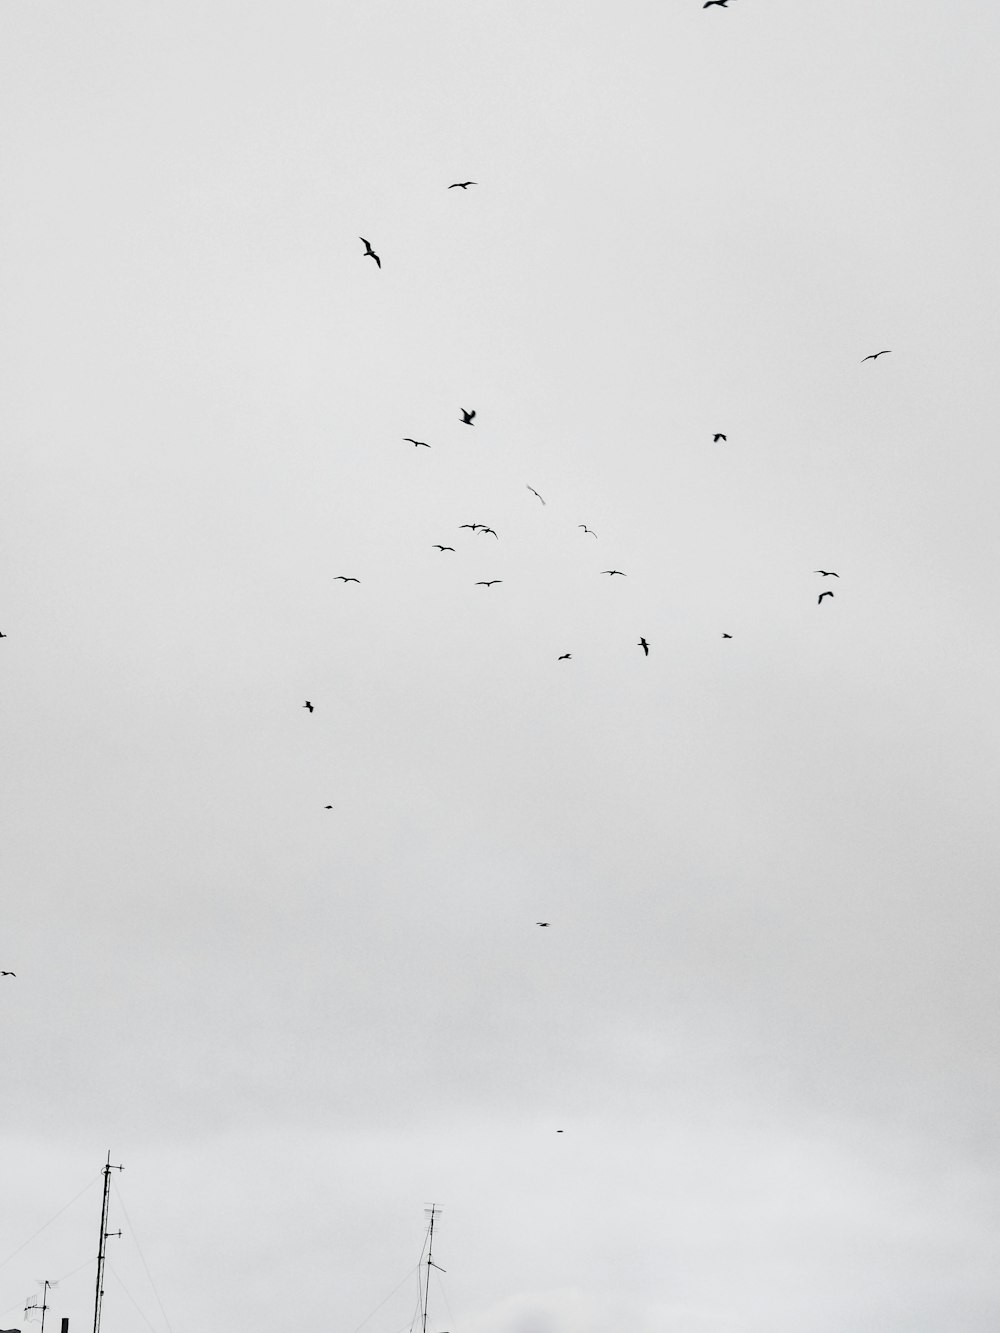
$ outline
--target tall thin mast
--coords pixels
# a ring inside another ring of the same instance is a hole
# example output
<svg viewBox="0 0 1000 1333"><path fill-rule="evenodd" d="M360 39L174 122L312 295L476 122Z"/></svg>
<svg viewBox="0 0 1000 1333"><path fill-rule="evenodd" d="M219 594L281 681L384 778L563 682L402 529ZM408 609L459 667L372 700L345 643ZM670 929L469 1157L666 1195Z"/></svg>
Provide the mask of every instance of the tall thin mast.
<svg viewBox="0 0 1000 1333"><path fill-rule="evenodd" d="M53 1284L48 1280L44 1280L42 1284L43 1288L41 1306L36 1302L26 1304L24 1308L24 1312L26 1319L29 1315L29 1312L39 1309L41 1310L41 1333L44 1333L45 1316L48 1309L47 1300L47 1292Z"/></svg>
<svg viewBox="0 0 1000 1333"><path fill-rule="evenodd" d="M447 1272L432 1261L433 1236L436 1214L440 1211L433 1203L429 1209L430 1218L428 1238L427 1261L426 1259L427 1272L424 1287L424 1297L422 1313L422 1333L426 1333L428 1313L430 1271L432 1267L442 1272Z"/></svg>
<svg viewBox="0 0 1000 1333"><path fill-rule="evenodd" d="M110 1171L115 1170L123 1171L123 1165L113 1166L110 1162L110 1150L103 1171L104 1179L99 1248L97 1264L97 1273L93 1333L99 1333L103 1293L103 1283L106 1241L109 1235L121 1236L121 1232L113 1233L107 1232L110 1182Z"/></svg>

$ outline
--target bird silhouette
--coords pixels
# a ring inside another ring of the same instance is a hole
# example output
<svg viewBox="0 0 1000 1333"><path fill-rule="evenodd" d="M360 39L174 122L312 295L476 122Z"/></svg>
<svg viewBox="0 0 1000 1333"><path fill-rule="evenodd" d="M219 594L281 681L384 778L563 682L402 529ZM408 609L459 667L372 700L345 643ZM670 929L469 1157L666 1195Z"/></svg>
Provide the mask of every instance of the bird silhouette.
<svg viewBox="0 0 1000 1333"><path fill-rule="evenodd" d="M494 579L495 580L483 581L478 581L475 586L492 586L493 584L502 582L502 580Z"/></svg>
<svg viewBox="0 0 1000 1333"><path fill-rule="evenodd" d="M581 524L577 526L580 528L587 534L597 537L597 534L591 530L585 524Z"/></svg>
<svg viewBox="0 0 1000 1333"><path fill-rule="evenodd" d="M616 569L611 569L609 570L601 571L601 573L611 575L615 575L626 576L623 571L620 571Z"/></svg>
<svg viewBox="0 0 1000 1333"><path fill-rule="evenodd" d="M702 8L707 8L713 5L717 5L720 7L727 7L728 3L728 0L706 0Z"/></svg>
<svg viewBox="0 0 1000 1333"><path fill-rule="evenodd" d="M404 441L412 443L416 447L431 447L428 443L416 440L411 437L403 437Z"/></svg>
<svg viewBox="0 0 1000 1333"><path fill-rule="evenodd" d="M12 971L2 970L0 972L0 976L5 976L16 977L16 973Z"/></svg>
<svg viewBox="0 0 1000 1333"><path fill-rule="evenodd" d="M862 359L862 364L869 359L876 359L881 355L889 353L893 349L884 349L876 354L870 354Z"/></svg>
<svg viewBox="0 0 1000 1333"><path fill-rule="evenodd" d="M498 535L495 530L490 527L483 525L479 525L480 529L483 534L490 533L498 540Z"/></svg>
<svg viewBox="0 0 1000 1333"><path fill-rule="evenodd" d="M470 185L475 185L477 182L469 180L464 182L457 182L449 185L448 189L455 188L462 188L463 190L467 189Z"/></svg>
<svg viewBox="0 0 1000 1333"><path fill-rule="evenodd" d="M327 805L323 807L327 810L332 810L334 807L331 805Z"/></svg>
<svg viewBox="0 0 1000 1333"><path fill-rule="evenodd" d="M638 642L637 646L641 646L644 652L644 655L648 657L649 653L649 644L642 636Z"/></svg>
<svg viewBox="0 0 1000 1333"><path fill-rule="evenodd" d="M537 921L535 924L540 927L545 928L550 926L550 922L546 921Z"/></svg>
<svg viewBox="0 0 1000 1333"><path fill-rule="evenodd" d="M375 261L378 267L381 268L381 261L379 256L373 250L369 241L362 237L359 237L362 241L366 248L364 257L372 257Z"/></svg>
<svg viewBox="0 0 1000 1333"><path fill-rule="evenodd" d="M435 548L442 552L449 551L454 552L455 548L448 546L440 544L433 544Z"/></svg>
<svg viewBox="0 0 1000 1333"><path fill-rule="evenodd" d="M725 639L732 639L732 635L725 632L722 633L722 638Z"/></svg>
<svg viewBox="0 0 1000 1333"><path fill-rule="evenodd" d="M527 484L527 487L540 501L544 506L546 503L543 498L534 488Z"/></svg>
<svg viewBox="0 0 1000 1333"><path fill-rule="evenodd" d="M314 711L314 707L312 703L307 700L303 706L306 709L311 713Z"/></svg>
<svg viewBox="0 0 1000 1333"><path fill-rule="evenodd" d="M839 578L839 574L833 571L827 571L820 569L813 571L814 572L822 575L825 577L830 577L830 576Z"/></svg>
<svg viewBox="0 0 1000 1333"><path fill-rule="evenodd" d="M472 425L474 424L473 419L476 415L476 410L469 411L463 408L459 408L462 414L462 423Z"/></svg>
<svg viewBox="0 0 1000 1333"><path fill-rule="evenodd" d="M825 597L834 597L834 593L829 590L820 593L816 603L820 604Z"/></svg>
<svg viewBox="0 0 1000 1333"><path fill-rule="evenodd" d="M460 529L470 529L474 531L478 530L480 528L485 527L485 525L477 523L468 523L460 525Z"/></svg>
<svg viewBox="0 0 1000 1333"><path fill-rule="evenodd" d="M4 638L9 637L4 633L0 633L0 638Z"/></svg>
<svg viewBox="0 0 1000 1333"><path fill-rule="evenodd" d="M351 582L360 583L360 580L358 578L346 576L334 576L334 581L341 580L346 583Z"/></svg>
<svg viewBox="0 0 1000 1333"><path fill-rule="evenodd" d="M713 442L721 441L726 442L727 440L727 435L720 433L715 433L713 436Z"/></svg>
<svg viewBox="0 0 1000 1333"><path fill-rule="evenodd" d="M556 660L571 660L571 653L567 653L559 656Z"/></svg>

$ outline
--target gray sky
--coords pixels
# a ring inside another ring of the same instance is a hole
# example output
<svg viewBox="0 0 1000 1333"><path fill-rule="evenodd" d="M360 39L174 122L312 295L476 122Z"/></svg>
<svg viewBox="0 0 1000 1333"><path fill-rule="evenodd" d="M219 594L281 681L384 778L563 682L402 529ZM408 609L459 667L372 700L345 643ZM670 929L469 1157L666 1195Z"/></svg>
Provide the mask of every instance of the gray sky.
<svg viewBox="0 0 1000 1333"><path fill-rule="evenodd" d="M411 1318L425 1201L443 1203L432 1328L460 1333L994 1333L1000 1319L996 1016L996 455L989 395L998 358L997 10L979 3L754 0L599 3L134 3L4 0L0 13L2 488L3 883L3 1099L0 1325L15 1328L38 1279L62 1277L52 1312L89 1328L103 1155L127 1166L113 1195L103 1333L239 1333L252 1326L353 1330L403 1281L365 1330L397 1333ZM8 1262L2 1262L81 1189L82 1197Z"/></svg>

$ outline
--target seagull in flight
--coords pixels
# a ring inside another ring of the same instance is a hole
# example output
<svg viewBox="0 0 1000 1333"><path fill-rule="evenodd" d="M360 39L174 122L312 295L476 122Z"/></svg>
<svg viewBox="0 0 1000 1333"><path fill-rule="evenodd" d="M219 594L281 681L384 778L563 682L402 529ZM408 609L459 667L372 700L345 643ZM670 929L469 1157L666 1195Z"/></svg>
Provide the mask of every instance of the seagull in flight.
<svg viewBox="0 0 1000 1333"><path fill-rule="evenodd" d="M416 447L431 447L428 443L416 440L411 437L403 437L404 442L410 442Z"/></svg>
<svg viewBox="0 0 1000 1333"><path fill-rule="evenodd" d="M5 976L16 977L16 973L12 971L2 970L0 972L0 976Z"/></svg>
<svg viewBox="0 0 1000 1333"><path fill-rule="evenodd" d="M478 581L475 586L486 586L488 587L494 584L503 582L501 581L503 580L495 579L494 580L484 581Z"/></svg>
<svg viewBox="0 0 1000 1333"><path fill-rule="evenodd" d="M457 182L449 185L448 189L455 188L462 188L463 190L467 189L470 185L474 185L478 183L472 180L468 180L464 182Z"/></svg>
<svg viewBox="0 0 1000 1333"><path fill-rule="evenodd" d="M470 411L463 408L459 408L462 414L462 424L474 425L473 419L476 415L476 410L474 409Z"/></svg>
<svg viewBox="0 0 1000 1333"><path fill-rule="evenodd" d="M577 525L587 534L597 537L596 533L584 524Z"/></svg>
<svg viewBox="0 0 1000 1333"><path fill-rule="evenodd" d="M345 582L345 584L351 582L360 583L359 579L354 577L344 576L334 576L334 581L341 580Z"/></svg>
<svg viewBox="0 0 1000 1333"><path fill-rule="evenodd" d="M379 256L373 250L369 241L362 237L359 237L362 241L366 248L364 257L372 257L375 261L378 267L381 268L381 261Z"/></svg>
<svg viewBox="0 0 1000 1333"><path fill-rule="evenodd" d="M571 653L567 653L559 656L556 660L571 660Z"/></svg>
<svg viewBox="0 0 1000 1333"><path fill-rule="evenodd" d="M649 644L642 636L636 645L642 647L645 656L648 657L649 653Z"/></svg>
<svg viewBox="0 0 1000 1333"><path fill-rule="evenodd" d="M8 635L4 633L0 633L0 638L4 638L8 637Z"/></svg>
<svg viewBox="0 0 1000 1333"><path fill-rule="evenodd" d="M550 922L546 921L538 921L535 923L538 927L545 928L550 926Z"/></svg>
<svg viewBox="0 0 1000 1333"><path fill-rule="evenodd" d="M814 572L822 575L825 577L830 577L830 576L839 578L839 574L834 571L827 571L820 569L813 571Z"/></svg>
<svg viewBox="0 0 1000 1333"><path fill-rule="evenodd" d="M311 713L314 711L314 706L310 701L306 700L303 706L306 709Z"/></svg>
<svg viewBox="0 0 1000 1333"><path fill-rule="evenodd" d="M828 589L827 591L821 592L819 595L817 604L820 604L825 597L834 597L834 593Z"/></svg>
<svg viewBox="0 0 1000 1333"><path fill-rule="evenodd" d="M446 545L438 544L433 544L435 548L442 552L449 551L454 552L455 548Z"/></svg>
<svg viewBox="0 0 1000 1333"><path fill-rule="evenodd" d="M611 569L609 570L601 571L601 573L610 575L614 576L615 575L626 576L623 571L620 571L616 569Z"/></svg>
<svg viewBox="0 0 1000 1333"><path fill-rule="evenodd" d="M527 487L540 501L544 506L546 503L536 489L527 484Z"/></svg>
<svg viewBox="0 0 1000 1333"><path fill-rule="evenodd" d="M713 442L721 441L726 442L728 437L722 433L715 433L713 436Z"/></svg>
<svg viewBox="0 0 1000 1333"><path fill-rule="evenodd" d="M490 527L483 525L479 525L480 530L484 533L492 533L498 541L498 535L495 530Z"/></svg>
<svg viewBox="0 0 1000 1333"><path fill-rule="evenodd" d="M874 354L870 354L862 359L862 364L869 359L876 359L881 355L889 353L893 349L883 349L883 350Z"/></svg>
<svg viewBox="0 0 1000 1333"><path fill-rule="evenodd" d="M722 636L723 639L731 639L734 637L730 634L723 631Z"/></svg>
<svg viewBox="0 0 1000 1333"><path fill-rule="evenodd" d="M721 7L727 7L728 3L728 0L706 0L702 8L707 8L713 5L717 5Z"/></svg>
<svg viewBox="0 0 1000 1333"><path fill-rule="evenodd" d="M486 526L478 523L477 523L460 524L460 529L470 529L475 531Z"/></svg>
<svg viewBox="0 0 1000 1333"><path fill-rule="evenodd" d="M327 810L332 810L334 807L331 805L327 805L323 808Z"/></svg>

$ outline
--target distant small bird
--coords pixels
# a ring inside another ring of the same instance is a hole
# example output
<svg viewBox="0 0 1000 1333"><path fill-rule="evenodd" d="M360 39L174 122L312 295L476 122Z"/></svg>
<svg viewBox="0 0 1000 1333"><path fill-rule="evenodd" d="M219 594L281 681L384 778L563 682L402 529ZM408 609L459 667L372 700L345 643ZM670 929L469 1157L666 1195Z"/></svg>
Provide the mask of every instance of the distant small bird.
<svg viewBox="0 0 1000 1333"><path fill-rule="evenodd" d="M616 569L609 569L611 570L600 571L604 574L626 576L623 571L620 571Z"/></svg>
<svg viewBox="0 0 1000 1333"><path fill-rule="evenodd" d="M881 355L889 353L893 349L884 349L876 354L870 354L862 359L862 364L869 359L876 359Z"/></svg>
<svg viewBox="0 0 1000 1333"><path fill-rule="evenodd" d="M732 639L733 637L732 635L725 632L722 633L722 638L725 639Z"/></svg>
<svg viewBox="0 0 1000 1333"><path fill-rule="evenodd" d="M819 594L818 601L819 605L825 597L834 597L834 593L830 589Z"/></svg>
<svg viewBox="0 0 1000 1333"><path fill-rule="evenodd" d="M442 552L449 551L454 552L455 548L448 546L440 544L433 544L435 548Z"/></svg>
<svg viewBox="0 0 1000 1333"><path fill-rule="evenodd" d="M495 530L490 527L483 525L478 525L483 534L490 533L498 540L498 535Z"/></svg>
<svg viewBox="0 0 1000 1333"><path fill-rule="evenodd" d="M537 921L535 924L540 927L545 928L550 926L550 922L546 921Z"/></svg>
<svg viewBox="0 0 1000 1333"><path fill-rule="evenodd" d="M527 489L533 493L540 501L544 506L546 503L543 498L534 488L527 484Z"/></svg>
<svg viewBox="0 0 1000 1333"><path fill-rule="evenodd" d="M473 419L476 415L476 410L467 411L466 409L460 408L462 415L462 423L472 425L474 424Z"/></svg>
<svg viewBox="0 0 1000 1333"><path fill-rule="evenodd" d="M403 437L404 441L412 443L416 447L431 447L428 443L416 440L411 437Z"/></svg>
<svg viewBox="0 0 1000 1333"><path fill-rule="evenodd" d="M478 581L475 586L486 586L488 587L494 584L502 582L502 580L494 579L495 580L483 581Z"/></svg>
<svg viewBox="0 0 1000 1333"><path fill-rule="evenodd" d="M813 571L814 572L820 574L825 577L830 577L830 576L839 578L839 574L833 571L827 571L820 569Z"/></svg>
<svg viewBox="0 0 1000 1333"><path fill-rule="evenodd" d="M564 1133L564 1130L560 1129L556 1129L556 1133L560 1134ZM718 0L715 1L718 2Z"/></svg>
<svg viewBox="0 0 1000 1333"><path fill-rule="evenodd" d="M577 526L580 528L587 534L597 537L597 534L591 530L585 524L581 524Z"/></svg>
<svg viewBox="0 0 1000 1333"><path fill-rule="evenodd" d="M341 580L345 582L345 583L350 582L360 583L360 580L358 578L346 576L334 576L334 581Z"/></svg>
<svg viewBox="0 0 1000 1333"><path fill-rule="evenodd" d="M727 435L720 433L715 433L713 436L713 442L721 441L726 442L727 440Z"/></svg>
<svg viewBox="0 0 1000 1333"><path fill-rule="evenodd" d="M327 805L323 808L327 810L332 810L334 807L331 805Z"/></svg>
<svg viewBox="0 0 1000 1333"><path fill-rule="evenodd" d="M556 660L571 660L571 653L567 653L559 656Z"/></svg>
<svg viewBox="0 0 1000 1333"><path fill-rule="evenodd" d="M314 707L311 702L307 700L303 706L306 709L311 713L314 711Z"/></svg>
<svg viewBox="0 0 1000 1333"><path fill-rule="evenodd" d="M713 5L717 5L721 7L727 7L728 3L728 0L706 0L702 8L707 8Z"/></svg>
<svg viewBox="0 0 1000 1333"><path fill-rule="evenodd" d="M470 186L478 183L474 181L469 180L464 182L457 182L449 185L448 189L455 188L461 188L464 190Z"/></svg>
<svg viewBox="0 0 1000 1333"><path fill-rule="evenodd" d="M647 658L649 654L649 645L645 638L641 637L637 645L642 647L645 655Z"/></svg>
<svg viewBox="0 0 1000 1333"><path fill-rule="evenodd" d="M0 972L0 976L5 976L16 977L16 973L9 971L4 970Z"/></svg>
<svg viewBox="0 0 1000 1333"><path fill-rule="evenodd" d="M372 257L375 261L378 267L381 268L381 261L379 256L373 250L369 241L362 237L359 237L362 241L366 248L364 257Z"/></svg>
<svg viewBox="0 0 1000 1333"><path fill-rule="evenodd" d="M468 523L460 525L460 529L470 529L474 531L486 526L478 523Z"/></svg>
<svg viewBox="0 0 1000 1333"><path fill-rule="evenodd" d="M0 633L0 638L4 638L9 637L4 633Z"/></svg>

